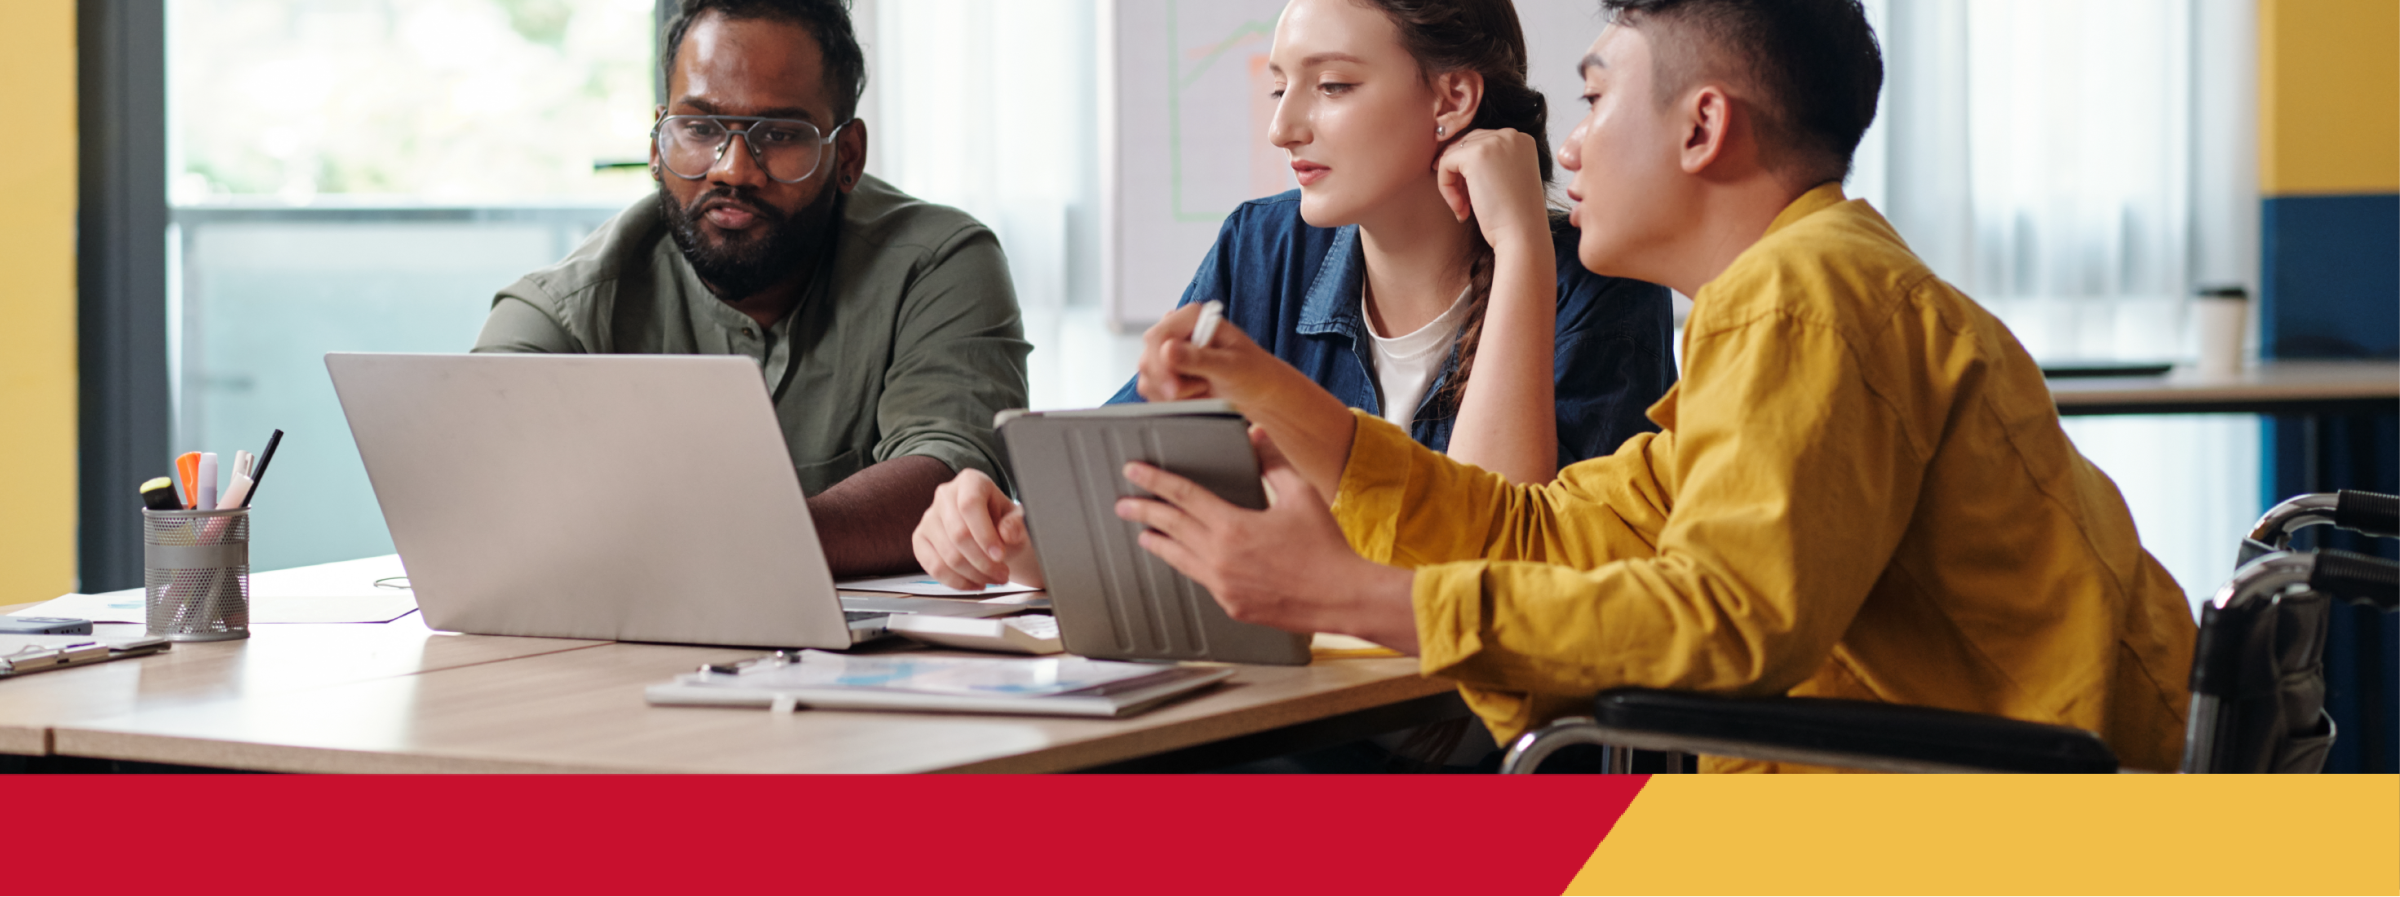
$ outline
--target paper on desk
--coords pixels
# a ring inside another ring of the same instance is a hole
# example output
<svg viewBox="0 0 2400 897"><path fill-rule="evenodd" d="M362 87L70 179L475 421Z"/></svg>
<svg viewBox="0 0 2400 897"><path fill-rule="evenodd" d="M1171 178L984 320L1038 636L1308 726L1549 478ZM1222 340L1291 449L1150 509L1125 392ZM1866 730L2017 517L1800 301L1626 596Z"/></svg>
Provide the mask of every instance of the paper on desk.
<svg viewBox="0 0 2400 897"><path fill-rule="evenodd" d="M396 595L359 597L339 596L270 596L253 598L250 624L341 623L388 623L418 610L413 594L402 592Z"/></svg>
<svg viewBox="0 0 2400 897"><path fill-rule="evenodd" d="M386 623L417 610L413 595L403 590L380 596L310 596L257 594L255 584L248 621L252 624L325 623ZM144 592L140 588L99 594L71 594L20 610L16 615L77 618L99 623L145 623Z"/></svg>
<svg viewBox="0 0 2400 897"><path fill-rule="evenodd" d="M378 580L405 575L395 555L252 574L250 624L315 623L386 623L406 615L417 608L412 591L375 585ZM78 618L100 623L145 623L144 590L138 588L97 594L71 594L17 611L18 615Z"/></svg>
<svg viewBox="0 0 2400 897"><path fill-rule="evenodd" d="M408 589L390 586L406 586L406 572L396 554L376 557L253 573L251 583L253 597L364 597L387 598L396 595L413 595ZM376 583L387 580L391 581L384 586Z"/></svg>
<svg viewBox="0 0 2400 897"><path fill-rule="evenodd" d="M1041 591L1039 587L1025 585L1013 582L999 586L988 586L980 590L964 590L951 588L921 574L839 581L836 585L839 590L895 593L931 597L972 598Z"/></svg>
<svg viewBox="0 0 2400 897"><path fill-rule="evenodd" d="M59 617L89 620L96 623L144 622L144 593L141 588L96 594L71 593L52 600L24 608L15 613L19 616Z"/></svg>

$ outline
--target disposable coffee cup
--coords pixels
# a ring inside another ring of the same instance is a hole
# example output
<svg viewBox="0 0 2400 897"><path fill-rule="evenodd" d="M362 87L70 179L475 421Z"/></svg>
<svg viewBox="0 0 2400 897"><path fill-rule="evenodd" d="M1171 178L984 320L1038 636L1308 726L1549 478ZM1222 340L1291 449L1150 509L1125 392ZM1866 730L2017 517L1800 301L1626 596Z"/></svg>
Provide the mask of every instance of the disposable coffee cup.
<svg viewBox="0 0 2400 897"><path fill-rule="evenodd" d="M2201 289L2195 297L2193 307L2199 338L2199 369L2203 374L2224 375L2238 374L2244 366L2243 347L2248 308L2247 291L2237 285Z"/></svg>

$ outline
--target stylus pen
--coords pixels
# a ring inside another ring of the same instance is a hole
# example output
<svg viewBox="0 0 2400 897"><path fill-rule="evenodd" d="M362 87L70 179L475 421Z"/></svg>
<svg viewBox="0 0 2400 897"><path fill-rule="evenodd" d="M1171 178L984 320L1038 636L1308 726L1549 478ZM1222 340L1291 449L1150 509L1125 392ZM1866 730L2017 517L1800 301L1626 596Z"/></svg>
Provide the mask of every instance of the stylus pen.
<svg viewBox="0 0 2400 897"><path fill-rule="evenodd" d="M1207 347L1213 338L1214 333L1223 320L1224 302L1217 300L1209 300L1202 306L1199 318L1191 334L1191 341L1194 346Z"/></svg>
<svg viewBox="0 0 2400 897"><path fill-rule="evenodd" d="M251 476L251 484L249 494L245 497L242 507L246 509L253 502L281 439L284 434L282 430L276 428L271 434L270 438L257 460Z"/></svg>

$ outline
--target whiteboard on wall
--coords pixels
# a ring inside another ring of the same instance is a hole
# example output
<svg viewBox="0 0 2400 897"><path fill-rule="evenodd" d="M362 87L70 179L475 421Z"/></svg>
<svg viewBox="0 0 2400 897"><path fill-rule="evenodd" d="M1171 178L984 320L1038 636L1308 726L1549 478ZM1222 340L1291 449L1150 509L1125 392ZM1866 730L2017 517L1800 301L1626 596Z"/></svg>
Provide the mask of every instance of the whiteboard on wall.
<svg viewBox="0 0 2400 897"><path fill-rule="evenodd" d="M1285 153L1267 142L1267 128L1275 107L1265 61L1284 0L1104 0L1099 5L1102 226L1102 292L1107 321L1119 331L1139 330L1172 309L1213 243L1222 222L1241 202L1295 187ZM1580 82L1573 69L1600 28L1597 0L1518 0L1519 17L1527 35L1531 80L1550 102L1549 134L1555 146L1581 117Z"/></svg>
<svg viewBox="0 0 2400 897"><path fill-rule="evenodd" d="M1243 201L1294 187L1285 154L1267 143L1265 126L1274 108L1264 64L1283 0L1109 0L1102 5L1103 70L1101 107L1104 301L1109 323L1120 330L1139 329L1172 309L1212 244L1223 219Z"/></svg>

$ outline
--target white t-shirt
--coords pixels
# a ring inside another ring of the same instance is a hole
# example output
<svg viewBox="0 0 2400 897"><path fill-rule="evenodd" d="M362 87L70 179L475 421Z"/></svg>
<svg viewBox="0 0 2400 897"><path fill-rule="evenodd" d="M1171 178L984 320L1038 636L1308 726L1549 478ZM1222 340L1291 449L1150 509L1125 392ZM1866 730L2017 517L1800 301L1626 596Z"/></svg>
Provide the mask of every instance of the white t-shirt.
<svg viewBox="0 0 2400 897"><path fill-rule="evenodd" d="M1446 358L1467 312L1471 286L1455 299L1450 307L1434 320L1412 333L1391 338L1377 333L1367 309L1363 287L1361 293L1361 314L1370 336L1374 369L1382 404L1382 417L1404 429L1410 429L1418 406Z"/></svg>

